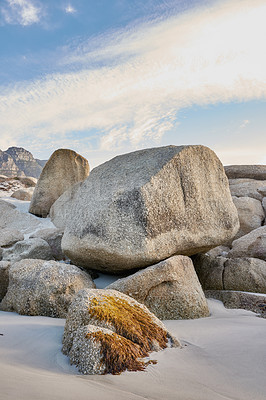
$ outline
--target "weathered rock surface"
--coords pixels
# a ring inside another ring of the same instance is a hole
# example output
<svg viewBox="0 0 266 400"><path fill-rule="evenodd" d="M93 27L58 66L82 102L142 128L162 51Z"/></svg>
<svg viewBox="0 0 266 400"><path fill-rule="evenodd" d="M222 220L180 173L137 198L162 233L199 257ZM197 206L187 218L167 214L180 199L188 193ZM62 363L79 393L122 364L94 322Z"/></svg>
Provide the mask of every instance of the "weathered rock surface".
<svg viewBox="0 0 266 400"><path fill-rule="evenodd" d="M27 259L13 264L10 268L9 273L9 284L7 293L2 301L0 308L4 311L14 311L24 315L40 315L61 318L65 318L67 313L68 308L73 298L78 291L84 288L93 288L95 286L89 275L74 266L52 261L48 261Z"/></svg>
<svg viewBox="0 0 266 400"><path fill-rule="evenodd" d="M13 198L15 198L19 200L26 201L30 201L32 197L33 193L33 189L20 189L13 192L14 193L10 196Z"/></svg>
<svg viewBox="0 0 266 400"><path fill-rule="evenodd" d="M231 309L243 309L255 312L255 313L260 314L261 317L266 318L266 296L249 293L245 292L237 291L213 290L206 290L205 294L207 298L213 298L219 300L223 302L225 307Z"/></svg>
<svg viewBox="0 0 266 400"><path fill-rule="evenodd" d="M134 298L141 303L145 304L151 312L153 312L160 320L177 319L189 319L209 316L208 306L203 292L193 266L191 259L185 256L174 256L155 265L149 267L125 278L120 279L105 288L120 291Z"/></svg>
<svg viewBox="0 0 266 400"><path fill-rule="evenodd" d="M72 150L64 149L60 149L55 151L45 165L34 191L30 206L29 212L38 216L45 217L49 214L50 209L53 203L69 188L76 183L84 180L89 175L89 165L87 160Z"/></svg>
<svg viewBox="0 0 266 400"><path fill-rule="evenodd" d="M266 217L266 197L264 197L262 201L262 206L264 210L265 214ZM264 223L265 225L265 220Z"/></svg>
<svg viewBox="0 0 266 400"><path fill-rule="evenodd" d="M0 229L8 228L11 229L15 229L19 230L23 233L28 233L32 231L38 227L40 223L37 218L27 213L23 213L18 211L14 205L6 201L0 200Z"/></svg>
<svg viewBox="0 0 266 400"><path fill-rule="evenodd" d="M250 179L242 178L244 179L230 179L229 182L230 189L232 196L241 197L250 197L261 201L262 200L262 196L258 191L258 187L259 189L262 185L266 185L266 181L262 181Z"/></svg>
<svg viewBox="0 0 266 400"><path fill-rule="evenodd" d="M222 165L214 152L203 146L169 146L143 150L119 156L95 168L78 190L77 199L71 208L62 242L63 251L75 264L93 269L108 270L113 272L152 265L175 254L191 255L217 246L233 238L239 227L237 212L231 198L227 179Z"/></svg>
<svg viewBox="0 0 266 400"><path fill-rule="evenodd" d="M227 259L224 257L220 257L212 256L205 254L200 254L193 257L193 263L200 282L204 290L212 289L213 290L220 290L224 289L223 278L224 264Z"/></svg>
<svg viewBox="0 0 266 400"><path fill-rule="evenodd" d="M24 236L19 230L6 228L4 229L0 229L0 247L6 247L11 246L17 242L23 240L24 238Z"/></svg>
<svg viewBox="0 0 266 400"><path fill-rule="evenodd" d="M125 370L142 370L146 367L142 358L147 357L149 353L167 347L167 338L171 340L171 345L176 347L180 345L178 341L170 335L162 323L142 304L132 298L114 290L83 289L77 294L70 306L66 321L63 339L63 352L70 356L71 363L76 365L80 372L88 374L120 373Z"/></svg>
<svg viewBox="0 0 266 400"><path fill-rule="evenodd" d="M262 186L257 189L260 194L264 197L266 196L266 185L264 186Z"/></svg>
<svg viewBox="0 0 266 400"><path fill-rule="evenodd" d="M29 237L32 238L39 238L44 240L48 243L50 247L52 252L52 256L57 260L63 260L64 256L62 252L61 244L63 233L60 229L52 228L48 228L50 229L41 229Z"/></svg>
<svg viewBox="0 0 266 400"><path fill-rule="evenodd" d="M240 228L236 235L234 239L238 238L245 235L255 229L259 228L262 224L265 217L261 202L256 199L248 197L237 197L233 196L233 201L237 209L240 223Z"/></svg>
<svg viewBox="0 0 266 400"><path fill-rule="evenodd" d="M24 259L36 259L49 260L53 259L52 251L49 245L45 240L38 238L29 239L17 242L12 248L4 249L2 259L6 261L11 261L12 263L17 262Z"/></svg>
<svg viewBox="0 0 266 400"><path fill-rule="evenodd" d="M226 260L224 267L223 278L224 284L224 288L227 290L243 291L259 293L266 293L266 262L260 259L254 258L234 258Z"/></svg>
<svg viewBox="0 0 266 400"><path fill-rule="evenodd" d="M217 256L225 257L227 256L229 251L230 251L230 247L224 246L218 246L208 251L206 254L213 257L219 257Z"/></svg>
<svg viewBox="0 0 266 400"><path fill-rule="evenodd" d="M204 290L235 290L259 293L266 293L266 262L260 259L248 257L236 258L212 257L205 254L203 255L198 255L192 259L201 284Z"/></svg>
<svg viewBox="0 0 266 400"><path fill-rule="evenodd" d="M7 292L9 281L9 274L10 262L2 261L0 261L0 301L3 299Z"/></svg>
<svg viewBox="0 0 266 400"><path fill-rule="evenodd" d="M33 177L27 176L25 177L18 177L18 180L27 188L35 187L37 183L37 181L38 179Z"/></svg>
<svg viewBox="0 0 266 400"><path fill-rule="evenodd" d="M266 261L266 225L256 229L238 239L233 241L232 245L232 249L228 252L228 257L236 258L243 257L252 257L261 259Z"/></svg>
<svg viewBox="0 0 266 400"><path fill-rule="evenodd" d="M230 165L224 167L226 175L227 175L228 179L249 178L249 179L262 180L266 180L266 165Z"/></svg>
<svg viewBox="0 0 266 400"><path fill-rule="evenodd" d="M80 182L71 187L62 194L53 204L50 209L49 215L51 219L51 220L56 227L64 231L65 228L67 224L67 220L69 216L70 210L75 201L78 197L78 191L79 187L83 184Z"/></svg>

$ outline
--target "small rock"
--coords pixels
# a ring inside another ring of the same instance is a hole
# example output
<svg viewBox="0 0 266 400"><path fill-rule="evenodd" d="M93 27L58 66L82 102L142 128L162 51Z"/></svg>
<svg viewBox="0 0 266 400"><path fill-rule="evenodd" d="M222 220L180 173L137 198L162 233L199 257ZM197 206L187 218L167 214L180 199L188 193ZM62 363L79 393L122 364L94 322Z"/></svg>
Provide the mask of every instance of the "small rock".
<svg viewBox="0 0 266 400"><path fill-rule="evenodd" d="M52 251L49 245L45 240L38 238L29 239L17 242L13 247L8 249L4 249L3 254L3 260L7 261L11 261L12 263L17 262L24 259L36 259L49 260L53 259Z"/></svg>
<svg viewBox="0 0 266 400"><path fill-rule="evenodd" d="M50 247L52 252L52 256L57 260L59 261L64 259L64 256L62 251L61 244L63 233L60 229L52 228L48 228L50 229L41 229L29 237L32 238L40 238L44 240L48 243Z"/></svg>
<svg viewBox="0 0 266 400"><path fill-rule="evenodd" d="M263 196L259 193L257 189L261 187L262 184L266 184L266 181L262 181L251 179L229 179L229 183L231 194L232 196L241 197L250 197L258 200L261 201Z"/></svg>
<svg viewBox="0 0 266 400"><path fill-rule="evenodd" d="M30 201L32 197L33 193L33 189L20 189L16 191L10 196L13 198L15 198L19 200L26 201Z"/></svg>

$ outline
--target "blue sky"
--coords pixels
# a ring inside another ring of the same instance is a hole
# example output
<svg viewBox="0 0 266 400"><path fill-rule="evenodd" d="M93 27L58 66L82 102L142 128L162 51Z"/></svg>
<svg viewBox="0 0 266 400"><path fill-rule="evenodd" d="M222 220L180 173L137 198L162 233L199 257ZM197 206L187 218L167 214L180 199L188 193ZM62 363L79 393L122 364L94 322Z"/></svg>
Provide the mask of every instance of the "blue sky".
<svg viewBox="0 0 266 400"><path fill-rule="evenodd" d="M266 5L264 0L183 1L177 0L74 0L70 1L34 0L0 0L0 148L4 150L13 145L27 148L38 158L47 159L55 149L62 147L75 150L87 158L92 167L122 153L148 147L172 144L203 144L213 149L225 164L266 163L266 53L265 49L266 25Z"/></svg>

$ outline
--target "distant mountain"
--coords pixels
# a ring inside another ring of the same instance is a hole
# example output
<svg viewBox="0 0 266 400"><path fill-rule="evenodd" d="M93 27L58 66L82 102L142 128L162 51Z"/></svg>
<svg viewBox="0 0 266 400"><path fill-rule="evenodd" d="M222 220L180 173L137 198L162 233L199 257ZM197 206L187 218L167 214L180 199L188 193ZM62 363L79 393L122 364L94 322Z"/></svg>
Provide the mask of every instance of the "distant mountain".
<svg viewBox="0 0 266 400"><path fill-rule="evenodd" d="M36 160L31 153L23 148L19 147L11 147L4 151L0 151L0 175L5 175L10 177L13 176L31 176L37 178L39 178L41 172L44 165L46 161L44 160Z"/></svg>

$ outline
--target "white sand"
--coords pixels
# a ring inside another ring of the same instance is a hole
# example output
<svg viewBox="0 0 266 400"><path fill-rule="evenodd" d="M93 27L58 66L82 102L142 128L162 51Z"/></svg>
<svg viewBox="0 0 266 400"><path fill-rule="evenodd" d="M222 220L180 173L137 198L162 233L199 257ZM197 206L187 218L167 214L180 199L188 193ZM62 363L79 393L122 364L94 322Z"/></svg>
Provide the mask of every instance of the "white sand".
<svg viewBox="0 0 266 400"><path fill-rule="evenodd" d="M167 327L186 345L181 349L167 349L158 353L154 353L153 358L158 360L158 364L149 366L146 372L126 372L119 376L83 376L78 374L75 368L69 365L68 358L61 354L61 340L63 332L64 320L41 317L20 316L14 313L0 312L0 332L5 335L0 337L0 400L12 399L25 400L53 399L76 400L109 400L113 399L126 400L153 399L164 400L223 400L227 399L242 400L266 400L266 320L256 317L253 313L242 310L226 310L219 301L210 300L212 317L186 321L165 321Z"/></svg>

